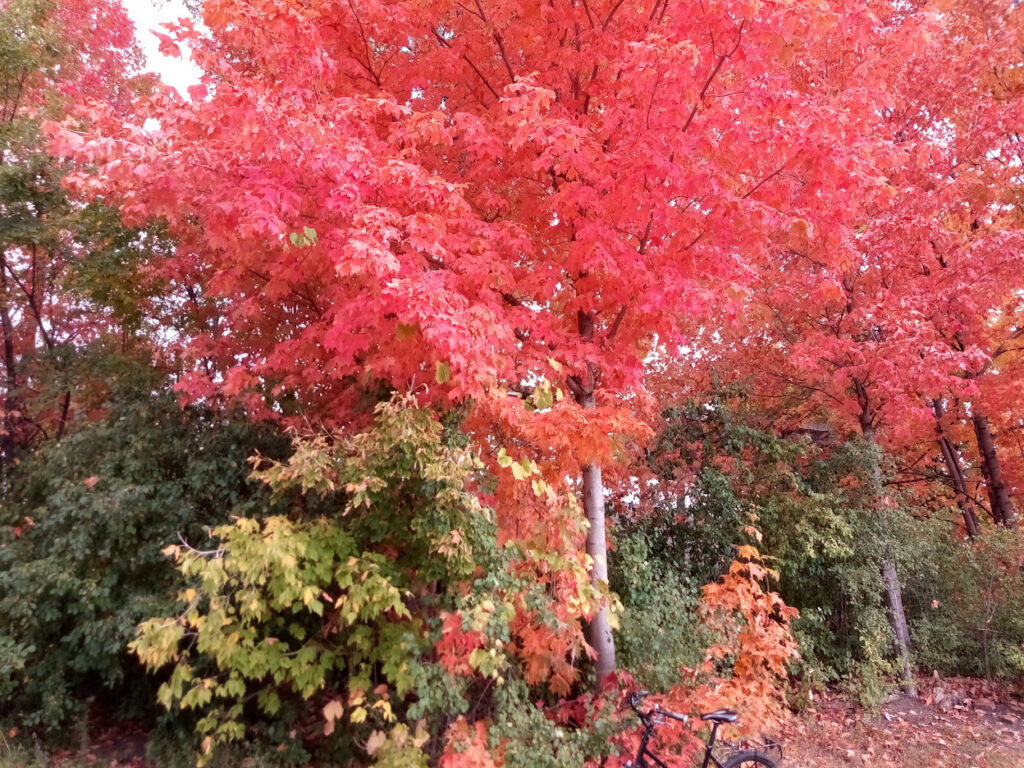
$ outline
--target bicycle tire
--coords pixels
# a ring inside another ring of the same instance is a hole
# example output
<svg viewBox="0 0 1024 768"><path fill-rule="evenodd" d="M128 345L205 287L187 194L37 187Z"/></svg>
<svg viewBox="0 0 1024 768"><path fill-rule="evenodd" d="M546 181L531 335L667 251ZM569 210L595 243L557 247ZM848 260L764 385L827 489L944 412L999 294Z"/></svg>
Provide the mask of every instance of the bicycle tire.
<svg viewBox="0 0 1024 768"><path fill-rule="evenodd" d="M763 766L766 768L778 768L777 764L771 759L762 753L757 751L742 751L734 754L723 764L723 768L744 768L747 766Z"/></svg>

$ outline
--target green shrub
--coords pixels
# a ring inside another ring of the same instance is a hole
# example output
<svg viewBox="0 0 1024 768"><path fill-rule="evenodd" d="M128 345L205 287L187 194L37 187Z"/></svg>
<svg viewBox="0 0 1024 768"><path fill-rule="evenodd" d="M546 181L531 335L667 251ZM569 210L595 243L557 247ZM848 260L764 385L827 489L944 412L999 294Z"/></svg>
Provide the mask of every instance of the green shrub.
<svg viewBox="0 0 1024 768"><path fill-rule="evenodd" d="M611 559L609 573L610 585L621 601L620 627L616 635L617 659L622 668L630 672L642 687L655 691L664 691L679 683L681 668L698 666L709 640L699 623L698 606L701 585L697 579L680 569L674 560L674 551L668 544L666 527L655 518L641 522L621 523L614 529L615 557Z"/></svg>
<svg viewBox="0 0 1024 768"><path fill-rule="evenodd" d="M1024 610L1024 546L1019 531L985 527L982 536L975 540L962 540L949 534L949 526L936 523L924 528L919 543L920 558L905 591L917 661L922 669L946 675L963 675L1014 680L1024 675Z"/></svg>
<svg viewBox="0 0 1024 768"><path fill-rule="evenodd" d="M535 697L527 686L519 682L504 686L495 698L497 706L488 737L492 745L504 743L505 765L509 768L579 768L591 758L607 754L613 739L622 731L623 724L616 715L616 703L608 697L615 696L614 690L602 699L577 701L575 716L571 721L564 722L551 717L551 713L537 706Z"/></svg>
<svg viewBox="0 0 1024 768"><path fill-rule="evenodd" d="M20 726L44 727L53 735L95 695L115 704L109 714L137 715L149 708L155 687L126 649L139 621L168 609L179 581L160 549L182 538L200 545L208 539L208 527L226 521L228 512L267 511L270 496L261 485L248 480L247 458L256 450L280 457L287 449L287 441L271 429L199 408L180 409L171 395L153 396L115 398L108 416L23 459L4 491L0 528L0 715Z"/></svg>
<svg viewBox="0 0 1024 768"><path fill-rule="evenodd" d="M885 697L895 668L891 660L893 641L886 616L880 564L885 557L895 560L900 573L909 574L917 559L920 531L896 491L890 494L891 505L879 511L868 478L878 458L873 447L862 442L827 440L820 446L800 437L782 438L760 427L760 414L745 412L743 398L731 402L669 409L663 415L665 421L648 459L659 484L645 529L659 531L649 548L682 582L700 584L712 581L729 565L735 548L754 525L763 539L757 546L780 576L777 589L785 602L801 611L791 627L801 647L801 659L791 665L799 701L809 691L827 684L844 684L870 706ZM672 489L677 475L693 476L674 499L664 488ZM641 597L669 581L661 575L638 590ZM628 625L630 597L625 597L624 629ZM615 587L628 596L631 588L620 581ZM623 641L629 649L631 629Z"/></svg>

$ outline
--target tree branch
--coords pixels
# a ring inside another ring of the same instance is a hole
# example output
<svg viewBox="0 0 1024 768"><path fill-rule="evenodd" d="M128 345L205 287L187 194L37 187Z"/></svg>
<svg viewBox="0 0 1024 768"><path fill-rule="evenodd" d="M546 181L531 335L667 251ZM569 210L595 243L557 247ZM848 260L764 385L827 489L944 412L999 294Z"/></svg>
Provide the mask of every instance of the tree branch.
<svg viewBox="0 0 1024 768"><path fill-rule="evenodd" d="M493 96L496 100L500 101L500 96L480 70L464 52L461 57L470 67ZM431 31L440 44L444 47L449 49L452 47L437 30L432 28Z"/></svg>
<svg viewBox="0 0 1024 768"><path fill-rule="evenodd" d="M625 316L629 304L624 304L618 312L606 338L609 342L613 340L617 333Z"/></svg>
<svg viewBox="0 0 1024 768"><path fill-rule="evenodd" d="M742 40L742 34L745 23L744 19L740 24L735 45L729 52L721 55L715 65L700 91L688 117L682 128L683 134L687 131L691 124L708 89L714 80L725 61L736 53Z"/></svg>

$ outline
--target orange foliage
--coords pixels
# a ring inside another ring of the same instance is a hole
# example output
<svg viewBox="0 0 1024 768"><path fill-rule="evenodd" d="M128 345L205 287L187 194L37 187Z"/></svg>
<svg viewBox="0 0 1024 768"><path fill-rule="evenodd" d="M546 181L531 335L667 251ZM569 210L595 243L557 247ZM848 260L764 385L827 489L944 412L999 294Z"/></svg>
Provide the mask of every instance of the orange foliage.
<svg viewBox="0 0 1024 768"><path fill-rule="evenodd" d="M446 731L446 746L439 763L439 768L496 768L504 764L500 749L497 755L492 755L487 746L486 726L482 720L472 724L468 723L461 715Z"/></svg>
<svg viewBox="0 0 1024 768"><path fill-rule="evenodd" d="M739 546L738 558L730 567L728 574L717 582L704 586L701 608L705 622L723 637L709 649L704 663L698 673L708 678L693 692L693 700L699 709L706 710L732 705L742 711L741 725L755 730L780 719L785 715L779 682L787 678L787 664L798 656L798 646L790 632L790 622L799 614L796 609L785 605L778 593L765 590L764 584L773 573L762 564L760 554L754 546ZM724 661L732 673L721 678L720 667Z"/></svg>

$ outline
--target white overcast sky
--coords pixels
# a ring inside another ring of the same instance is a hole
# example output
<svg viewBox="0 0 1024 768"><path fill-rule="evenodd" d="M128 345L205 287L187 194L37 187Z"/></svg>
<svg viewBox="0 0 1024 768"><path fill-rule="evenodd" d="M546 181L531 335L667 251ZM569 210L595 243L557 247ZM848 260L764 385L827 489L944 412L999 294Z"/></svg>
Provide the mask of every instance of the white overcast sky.
<svg viewBox="0 0 1024 768"><path fill-rule="evenodd" d="M188 15L180 0L122 0L124 6L135 25L136 36L147 58L147 69L159 74L164 82L176 88L187 99L187 87L198 82L201 73L187 58L187 50L183 48L183 55L181 59L165 57L158 52L159 40L149 31L154 29L167 32L159 26L162 22L173 21Z"/></svg>

